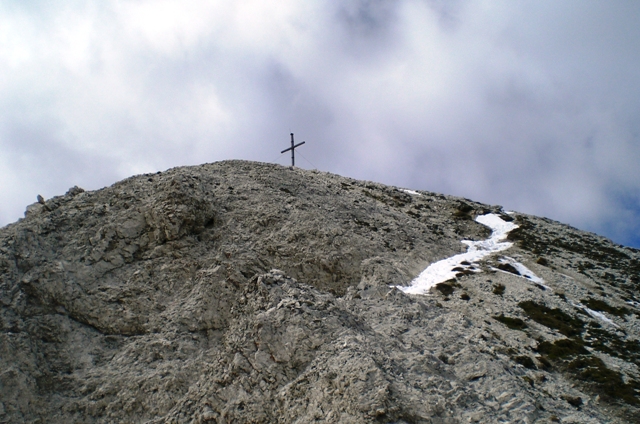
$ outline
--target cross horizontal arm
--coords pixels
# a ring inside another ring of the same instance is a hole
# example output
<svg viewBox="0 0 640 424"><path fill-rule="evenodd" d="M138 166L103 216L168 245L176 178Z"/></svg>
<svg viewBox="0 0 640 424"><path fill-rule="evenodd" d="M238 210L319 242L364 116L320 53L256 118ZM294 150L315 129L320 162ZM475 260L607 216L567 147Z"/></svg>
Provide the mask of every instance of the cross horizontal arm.
<svg viewBox="0 0 640 424"><path fill-rule="evenodd" d="M282 153L286 152L290 150L294 149L299 146L306 143L305 142L305 141L302 142L297 144L282 151L280 152Z"/></svg>

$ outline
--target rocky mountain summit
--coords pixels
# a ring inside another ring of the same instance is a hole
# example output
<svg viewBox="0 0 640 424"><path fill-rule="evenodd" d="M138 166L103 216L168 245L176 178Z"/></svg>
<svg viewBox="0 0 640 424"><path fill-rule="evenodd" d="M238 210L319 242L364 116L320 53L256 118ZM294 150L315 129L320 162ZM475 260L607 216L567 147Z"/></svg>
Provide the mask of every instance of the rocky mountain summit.
<svg viewBox="0 0 640 424"><path fill-rule="evenodd" d="M468 422L587 423L640 422L640 252L557 222L463 199L424 191L417 192L315 171L242 161L227 161L132 177L92 193L75 187L63 195L29 205L23 219L0 230L0 423L62 423L192 423L303 423L321 421L340 423L464 423ZM430 265L465 252L470 242L488 239L493 230L476 219L491 214L515 225L505 236L512 245L505 250L453 267L454 277L438 283L421 295L402 291Z"/></svg>

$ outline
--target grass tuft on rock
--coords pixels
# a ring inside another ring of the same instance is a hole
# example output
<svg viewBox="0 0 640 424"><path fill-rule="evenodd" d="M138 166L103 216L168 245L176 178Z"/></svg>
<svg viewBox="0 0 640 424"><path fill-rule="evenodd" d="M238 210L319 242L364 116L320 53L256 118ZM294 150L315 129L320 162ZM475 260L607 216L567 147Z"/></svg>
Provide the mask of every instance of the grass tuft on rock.
<svg viewBox="0 0 640 424"><path fill-rule="evenodd" d="M518 318L508 317L502 314L499 316L493 316L494 319L504 324L511 329L523 331L527 327L526 323L522 320Z"/></svg>
<svg viewBox="0 0 640 424"><path fill-rule="evenodd" d="M585 324L582 320L571 316L556 308L552 309L532 301L519 302L519 305L530 319L549 328L555 329L567 337L579 336L582 332Z"/></svg>
<svg viewBox="0 0 640 424"><path fill-rule="evenodd" d="M579 408L583 405L583 401L581 397L577 397L565 396L564 399L571 405L577 408Z"/></svg>
<svg viewBox="0 0 640 424"><path fill-rule="evenodd" d="M626 384L621 374L608 368L601 359L593 356L577 358L568 364L567 369L579 380L585 383L606 400L615 402L620 400L633 405L640 405L640 400L635 391L640 391L640 383L632 379Z"/></svg>
<svg viewBox="0 0 640 424"><path fill-rule="evenodd" d="M581 339L560 339L552 343L547 341L540 342L535 350L543 356L536 358L542 363L548 363L550 359L561 369L583 384L591 391L601 396L605 401L614 403L622 401L632 405L640 405L640 382L629 378L626 383L621 373L607 368L603 361L589 352Z"/></svg>
<svg viewBox="0 0 640 424"><path fill-rule="evenodd" d="M496 267L501 270L512 274L520 276L521 275L520 273L512 264L508 263L501 263L496 266Z"/></svg>
<svg viewBox="0 0 640 424"><path fill-rule="evenodd" d="M548 260L546 258L542 257L538 257L536 261L537 264L545 266L549 266Z"/></svg>
<svg viewBox="0 0 640 424"><path fill-rule="evenodd" d="M544 355L550 359L557 360L579 355L584 355L589 354L589 351L585 349L584 345L581 340L571 339L560 339L552 343L547 341L540 342L538 345L537 350L540 354Z"/></svg>
<svg viewBox="0 0 640 424"><path fill-rule="evenodd" d="M440 291L443 295L448 296L452 294L455 290L455 289L452 285L445 282L443 283L439 283L435 285L436 290Z"/></svg>
<svg viewBox="0 0 640 424"><path fill-rule="evenodd" d="M596 311L605 312L615 316L622 317L631 314L630 310L624 307L614 307L610 305L605 301L591 298L581 300L581 302L589 308Z"/></svg>
<svg viewBox="0 0 640 424"><path fill-rule="evenodd" d="M522 356L517 356L512 358L515 362L524 366L525 368L534 370L538 369L535 363L531 357L526 355L520 355Z"/></svg>
<svg viewBox="0 0 640 424"><path fill-rule="evenodd" d="M626 339L614 333L606 331L594 323L590 323L588 330L588 334L584 336L585 343L590 347L608 355L619 358L632 363L640 364L640 340Z"/></svg>

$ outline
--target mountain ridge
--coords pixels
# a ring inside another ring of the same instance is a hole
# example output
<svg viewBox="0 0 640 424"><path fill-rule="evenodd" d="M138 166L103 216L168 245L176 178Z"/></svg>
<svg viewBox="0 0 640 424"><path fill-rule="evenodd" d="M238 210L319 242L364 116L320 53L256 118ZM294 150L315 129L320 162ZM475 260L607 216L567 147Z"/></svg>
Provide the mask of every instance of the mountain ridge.
<svg viewBox="0 0 640 424"><path fill-rule="evenodd" d="M92 193L73 187L67 194L28 206L25 218L0 229L0 298L2 302L2 379L0 421L25 422L40 419L55 422L308 422L321 419L331 422L459 422L512 420L527 422L630 422L639 410L640 252L548 219L517 213L508 216L501 207L424 191L412 191L325 173L243 161L227 161L134 176ZM540 288L501 262L498 254L479 263L479 272L463 272L424 295L408 295L389 286L406 286L430 264L465 251L461 240L485 240L492 232L474 218L491 213L514 221L519 227L509 232L509 256L542 278L551 290ZM604 314L612 325L578 307Z"/></svg>

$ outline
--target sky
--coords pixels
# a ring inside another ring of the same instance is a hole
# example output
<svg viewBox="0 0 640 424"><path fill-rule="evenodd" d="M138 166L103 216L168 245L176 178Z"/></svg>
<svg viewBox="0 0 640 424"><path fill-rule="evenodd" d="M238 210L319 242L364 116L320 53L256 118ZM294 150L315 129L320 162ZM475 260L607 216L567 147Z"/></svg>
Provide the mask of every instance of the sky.
<svg viewBox="0 0 640 424"><path fill-rule="evenodd" d="M279 153L290 144L290 133L307 144L297 149L296 165L407 188L455 195L521 212L552 218L605 236L620 244L640 247L640 7L638 1L552 0L362 0L194 1L141 0L59 1L5 0L0 3L0 226L18 220L39 193L46 198L63 194L74 185L93 191L135 174L165 170L172 167L235 159L288 164L290 155Z"/></svg>

